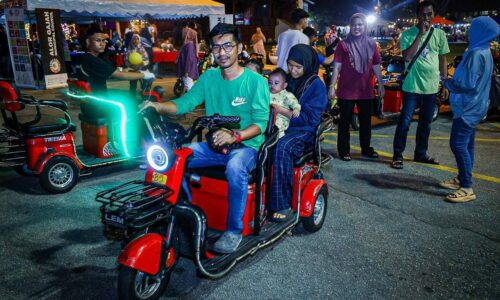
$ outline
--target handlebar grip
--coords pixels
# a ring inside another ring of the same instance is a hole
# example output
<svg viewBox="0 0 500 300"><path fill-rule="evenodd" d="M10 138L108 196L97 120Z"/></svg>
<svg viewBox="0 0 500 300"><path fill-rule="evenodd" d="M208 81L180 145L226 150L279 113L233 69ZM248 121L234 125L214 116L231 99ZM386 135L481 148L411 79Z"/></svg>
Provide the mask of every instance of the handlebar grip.
<svg viewBox="0 0 500 300"><path fill-rule="evenodd" d="M152 107L149 107L147 108L140 113L143 116L150 116L155 115L157 114L156 110Z"/></svg>
<svg viewBox="0 0 500 300"><path fill-rule="evenodd" d="M218 123L239 123L241 119L239 116L226 116L214 115L213 118L214 121Z"/></svg>

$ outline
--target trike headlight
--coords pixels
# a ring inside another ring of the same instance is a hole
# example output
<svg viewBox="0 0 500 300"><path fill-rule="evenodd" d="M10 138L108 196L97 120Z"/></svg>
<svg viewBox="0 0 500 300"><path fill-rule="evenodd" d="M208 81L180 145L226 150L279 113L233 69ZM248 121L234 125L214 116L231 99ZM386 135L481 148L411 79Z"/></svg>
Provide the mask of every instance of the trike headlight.
<svg viewBox="0 0 500 300"><path fill-rule="evenodd" d="M163 172L166 171L169 166L170 163L169 152L171 153L171 151L169 151L165 148L159 145L151 145L147 151L147 160L150 166L155 170L159 172Z"/></svg>

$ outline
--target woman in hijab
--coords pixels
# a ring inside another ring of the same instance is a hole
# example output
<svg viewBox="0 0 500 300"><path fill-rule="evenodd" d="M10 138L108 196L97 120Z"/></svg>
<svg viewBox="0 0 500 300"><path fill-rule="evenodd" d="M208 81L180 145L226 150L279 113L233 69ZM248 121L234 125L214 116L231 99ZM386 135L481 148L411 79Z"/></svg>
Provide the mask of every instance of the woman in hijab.
<svg viewBox="0 0 500 300"><path fill-rule="evenodd" d="M181 79L185 87L185 91L189 91L193 85L195 80L199 78L198 66L197 53L197 33L194 29L187 26L185 32L183 29L183 39L184 41L177 60L177 77Z"/></svg>
<svg viewBox="0 0 500 300"><path fill-rule="evenodd" d="M252 45L253 47L254 53L256 53L263 56L264 60L266 56L265 46L264 45L266 39L260 27L256 27L256 32L252 35L251 40Z"/></svg>
<svg viewBox="0 0 500 300"><path fill-rule="evenodd" d="M476 200L476 196L472 189L472 171L474 159L474 148L475 128L487 112L489 104L489 95L491 84L491 76L493 72L493 61L490 49L490 42L498 37L500 30L498 25L492 18L483 16L473 19L470 30L468 50L464 54L463 59L455 71L453 78L444 80L444 85L451 93L450 101L453 117L450 141L450 146L455 156L458 169L458 177L443 181L439 184L445 188L457 190L445 197L447 201L459 203Z"/></svg>
<svg viewBox="0 0 500 300"><path fill-rule="evenodd" d="M126 53L125 61L127 66L134 71L139 71L147 68L149 64L149 56L146 50L143 46L141 42L141 36L138 34L133 34L131 41ZM129 60L129 55L135 52L139 53L142 57L142 63L137 65L132 65ZM137 80L130 80L130 93L135 97L137 86ZM141 84L145 84L142 82L141 80ZM144 90L144 85L143 88Z"/></svg>
<svg viewBox="0 0 500 300"><path fill-rule="evenodd" d="M379 96L383 98L385 92L380 73L380 69L381 57L376 45L375 41L368 37L366 33L367 24L365 15L358 13L352 16L350 22L350 31L346 39L340 41L335 51L334 60L334 72L330 83L328 97L333 100L337 95L340 110L340 118L338 128L338 135L337 146L340 159L344 161L349 161L352 159L350 153L350 139L349 126L353 113L355 104L358 109L358 117L360 125L360 142L362 155L371 158L378 158L378 153L370 146L371 140L371 113L374 97L372 81L373 74L375 74L378 82ZM338 78L337 94L335 90Z"/></svg>
<svg viewBox="0 0 500 300"><path fill-rule="evenodd" d="M326 106L327 100L326 90L324 84L318 76L319 64L317 54L311 46L303 44L297 44L291 48L288 56L287 63L289 72L288 85L287 89L295 95L301 106L301 110L298 117L292 117L292 111L283 107L278 108L278 113L282 114L290 118L290 124L285 134L279 141L276 147L274 155L273 176L271 199L270 208L273 213L271 219L277 222L285 221L291 213L290 206L292 198L293 185L293 161L312 148L314 143L316 126L321 122L321 115Z"/></svg>

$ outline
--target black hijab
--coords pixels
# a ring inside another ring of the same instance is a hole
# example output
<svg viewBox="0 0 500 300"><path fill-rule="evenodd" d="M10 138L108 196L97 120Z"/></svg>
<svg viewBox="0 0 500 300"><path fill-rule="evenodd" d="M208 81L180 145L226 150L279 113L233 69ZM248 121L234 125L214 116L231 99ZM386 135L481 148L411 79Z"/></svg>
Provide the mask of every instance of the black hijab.
<svg viewBox="0 0 500 300"><path fill-rule="evenodd" d="M287 90L293 93L299 101L303 94L310 85L318 76L319 66L320 66L317 53L311 46L304 44L297 44L290 49L289 54L287 60L292 60L297 63L303 66L304 74L300 78L295 79L289 75L287 80L288 84Z"/></svg>

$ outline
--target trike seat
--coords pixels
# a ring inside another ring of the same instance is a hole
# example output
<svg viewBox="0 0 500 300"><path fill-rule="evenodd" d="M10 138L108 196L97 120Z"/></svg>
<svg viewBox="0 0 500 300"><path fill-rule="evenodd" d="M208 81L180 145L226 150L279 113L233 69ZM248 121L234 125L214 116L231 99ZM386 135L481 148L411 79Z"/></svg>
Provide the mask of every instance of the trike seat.
<svg viewBox="0 0 500 300"><path fill-rule="evenodd" d="M65 119L60 118L55 121L58 123L46 124L41 124L43 125L35 124L37 125L23 124L21 125L21 129L24 134L31 135L47 134L53 132L64 131L62 130L69 131L76 131L76 126L72 123L69 124L69 128Z"/></svg>

